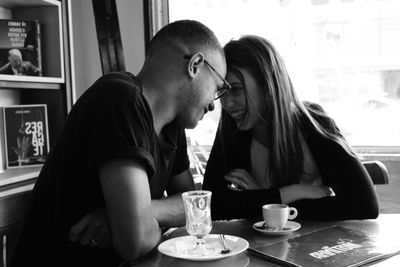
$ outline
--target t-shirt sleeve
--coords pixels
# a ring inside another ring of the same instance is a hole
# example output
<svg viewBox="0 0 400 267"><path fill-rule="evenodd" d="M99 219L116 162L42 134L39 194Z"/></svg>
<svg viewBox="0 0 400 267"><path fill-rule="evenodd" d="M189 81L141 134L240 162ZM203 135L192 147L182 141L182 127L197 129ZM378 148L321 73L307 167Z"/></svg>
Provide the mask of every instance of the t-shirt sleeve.
<svg viewBox="0 0 400 267"><path fill-rule="evenodd" d="M102 97L100 101L102 105L96 105L99 109L93 117L91 131L89 135L93 138L90 143L92 144L89 148L89 155L91 164L98 167L107 162L119 158L130 158L142 165L145 169L150 179L155 174L154 160L149 151L151 151L151 140L153 137L150 125L151 120L142 102L143 100L136 94L132 93L132 89L125 88L122 84L120 89L108 88L116 92L108 97Z"/></svg>

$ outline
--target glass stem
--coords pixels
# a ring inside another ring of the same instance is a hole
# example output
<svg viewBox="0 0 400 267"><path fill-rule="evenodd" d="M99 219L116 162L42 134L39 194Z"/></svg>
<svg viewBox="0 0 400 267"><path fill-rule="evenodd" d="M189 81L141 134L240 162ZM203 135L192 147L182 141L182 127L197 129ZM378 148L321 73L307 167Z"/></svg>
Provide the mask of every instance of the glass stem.
<svg viewBox="0 0 400 267"><path fill-rule="evenodd" d="M205 240L202 238L197 238L196 241L196 246L205 246Z"/></svg>

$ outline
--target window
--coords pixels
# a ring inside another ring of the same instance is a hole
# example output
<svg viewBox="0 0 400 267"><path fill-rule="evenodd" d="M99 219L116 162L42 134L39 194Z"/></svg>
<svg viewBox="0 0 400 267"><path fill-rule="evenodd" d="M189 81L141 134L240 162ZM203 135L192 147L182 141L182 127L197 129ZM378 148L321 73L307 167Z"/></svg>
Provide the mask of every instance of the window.
<svg viewBox="0 0 400 267"><path fill-rule="evenodd" d="M223 45L233 38L246 34L256 34L264 37L272 42L283 57L297 92L301 99L319 103L336 122L351 145L377 151L400 151L400 1L396 0L224 0L169 0L169 20L194 19L202 22L213 30ZM220 106L215 111L210 113L201 121L196 129L186 132L192 144L211 145L214 139L219 117Z"/></svg>

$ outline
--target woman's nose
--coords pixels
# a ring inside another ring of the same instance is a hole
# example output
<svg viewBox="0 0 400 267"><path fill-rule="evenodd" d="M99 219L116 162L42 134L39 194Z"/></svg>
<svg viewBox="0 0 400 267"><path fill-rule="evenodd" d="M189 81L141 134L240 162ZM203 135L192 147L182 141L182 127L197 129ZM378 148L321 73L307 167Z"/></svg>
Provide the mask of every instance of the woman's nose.
<svg viewBox="0 0 400 267"><path fill-rule="evenodd" d="M233 105L233 102L231 98L230 98L228 93L225 94L220 98L221 106L226 109L227 108L228 108Z"/></svg>

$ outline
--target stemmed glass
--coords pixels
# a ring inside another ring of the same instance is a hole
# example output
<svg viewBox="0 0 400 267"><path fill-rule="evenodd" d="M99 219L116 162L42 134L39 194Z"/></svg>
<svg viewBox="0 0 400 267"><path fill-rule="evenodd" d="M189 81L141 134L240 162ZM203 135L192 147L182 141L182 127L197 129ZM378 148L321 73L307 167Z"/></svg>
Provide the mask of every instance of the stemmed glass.
<svg viewBox="0 0 400 267"><path fill-rule="evenodd" d="M185 209L186 221L186 229L189 234L196 237L196 247L185 252L190 255L197 256L205 256L210 254L214 252L214 251L206 247L204 237L211 231L212 227L211 213L210 209L211 197L212 193L209 191L199 190L195 191L191 191L183 193L182 196Z"/></svg>

